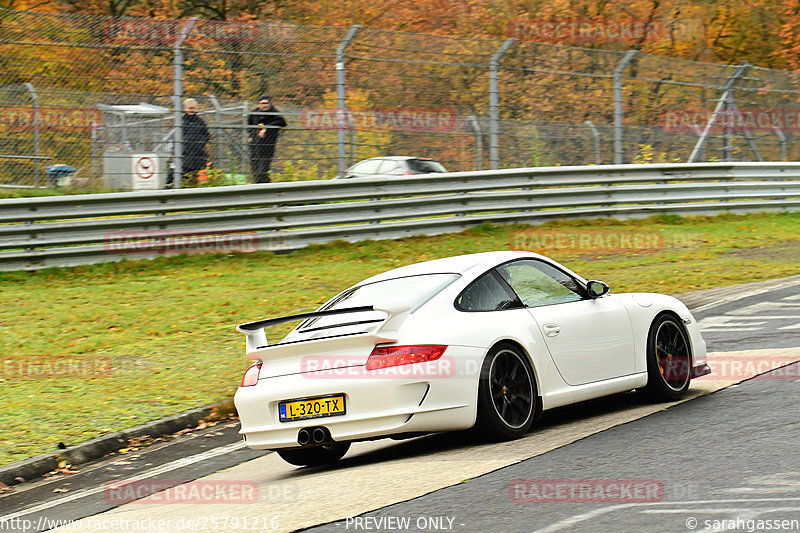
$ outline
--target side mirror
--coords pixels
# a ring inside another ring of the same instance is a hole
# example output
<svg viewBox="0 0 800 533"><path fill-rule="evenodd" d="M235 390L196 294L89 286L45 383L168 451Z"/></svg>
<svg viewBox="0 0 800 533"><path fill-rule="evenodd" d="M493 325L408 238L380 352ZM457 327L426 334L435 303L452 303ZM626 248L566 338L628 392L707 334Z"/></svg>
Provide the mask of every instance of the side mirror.
<svg viewBox="0 0 800 533"><path fill-rule="evenodd" d="M592 280L587 283L587 291L590 297L594 299L601 297L609 292L609 287L605 282L594 280Z"/></svg>

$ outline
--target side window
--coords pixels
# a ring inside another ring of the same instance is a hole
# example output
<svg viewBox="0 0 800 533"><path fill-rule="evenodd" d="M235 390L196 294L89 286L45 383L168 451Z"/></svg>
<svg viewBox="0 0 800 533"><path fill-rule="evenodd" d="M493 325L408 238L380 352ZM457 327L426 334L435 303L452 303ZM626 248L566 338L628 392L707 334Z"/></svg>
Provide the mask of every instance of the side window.
<svg viewBox="0 0 800 533"><path fill-rule="evenodd" d="M382 174L401 174L401 168L399 162L392 160L384 160L381 165L377 173Z"/></svg>
<svg viewBox="0 0 800 533"><path fill-rule="evenodd" d="M355 175L362 175L375 174L379 166L383 160L377 159L372 160L366 160L358 164L352 168L350 174Z"/></svg>
<svg viewBox="0 0 800 533"><path fill-rule="evenodd" d="M578 301L582 299L582 291L574 279L555 267L541 261L530 259L526 259L501 265L497 270L503 278L513 289L526 307L533 307Z"/></svg>
<svg viewBox="0 0 800 533"><path fill-rule="evenodd" d="M447 172L443 165L436 161L425 159L410 159L406 161L410 170L415 173L443 173Z"/></svg>
<svg viewBox="0 0 800 533"><path fill-rule="evenodd" d="M455 305L456 309L463 311L493 311L519 307L523 306L516 297L507 290L495 276L494 272L488 272L477 279L473 282L456 298Z"/></svg>

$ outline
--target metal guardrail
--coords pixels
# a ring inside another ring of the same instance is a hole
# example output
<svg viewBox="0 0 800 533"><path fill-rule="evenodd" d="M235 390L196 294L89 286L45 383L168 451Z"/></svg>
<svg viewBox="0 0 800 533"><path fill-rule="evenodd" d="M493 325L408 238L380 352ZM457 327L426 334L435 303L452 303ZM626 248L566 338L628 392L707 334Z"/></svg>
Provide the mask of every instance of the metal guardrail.
<svg viewBox="0 0 800 533"><path fill-rule="evenodd" d="M181 251L180 243L198 245L201 236L236 236L235 242L249 242L250 249L287 250L338 240L390 239L414 235L456 232L480 223L538 223L552 218L637 217L668 213L680 215L800 210L800 163L701 163L530 168L397 177L295 182L211 188L6 199L0 202L0 270L23 270L155 257Z"/></svg>

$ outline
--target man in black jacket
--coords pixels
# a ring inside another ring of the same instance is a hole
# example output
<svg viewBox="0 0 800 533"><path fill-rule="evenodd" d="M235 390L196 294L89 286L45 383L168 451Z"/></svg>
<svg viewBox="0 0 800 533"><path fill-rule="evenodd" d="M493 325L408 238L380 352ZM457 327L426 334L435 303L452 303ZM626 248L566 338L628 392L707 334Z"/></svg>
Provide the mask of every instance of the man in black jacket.
<svg viewBox="0 0 800 533"><path fill-rule="evenodd" d="M285 127L287 124L283 117L277 114L278 110L273 106L270 95L262 95L259 99L257 107L248 116L250 150L252 170L255 183L270 183L270 169L275 150L275 145L280 132L279 128Z"/></svg>
<svg viewBox="0 0 800 533"><path fill-rule="evenodd" d="M210 137L206 122L197 114L198 104L194 98L187 98L184 102L184 106L182 142L183 148L182 172L188 186L197 186L197 172L206 167L207 155L205 146L208 142Z"/></svg>

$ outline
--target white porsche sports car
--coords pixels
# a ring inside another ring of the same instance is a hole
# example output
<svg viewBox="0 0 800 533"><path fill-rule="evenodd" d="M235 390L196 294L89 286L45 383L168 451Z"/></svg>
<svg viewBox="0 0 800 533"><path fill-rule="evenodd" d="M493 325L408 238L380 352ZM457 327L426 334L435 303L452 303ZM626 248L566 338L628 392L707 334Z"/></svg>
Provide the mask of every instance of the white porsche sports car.
<svg viewBox="0 0 800 533"><path fill-rule="evenodd" d="M677 400L686 394L691 379L709 373L705 346L697 322L684 304L670 296L645 293L610 294L606 283L585 279L551 259L529 252L500 251L451 257L401 267L369 278L338 294L314 312L257 321L237 326L246 336L247 357L255 362L246 372L234 398L247 446L257 449L275 449L285 461L295 465L322 465L340 460L353 441L474 428L489 439L515 439L525 434L544 410L637 388L657 401ZM268 345L264 327L292 321L301 321L284 339Z"/></svg>

